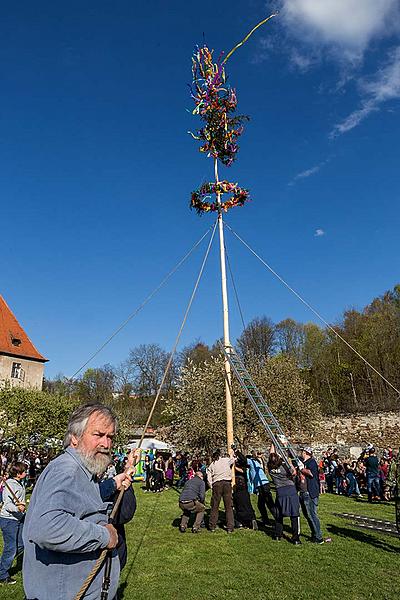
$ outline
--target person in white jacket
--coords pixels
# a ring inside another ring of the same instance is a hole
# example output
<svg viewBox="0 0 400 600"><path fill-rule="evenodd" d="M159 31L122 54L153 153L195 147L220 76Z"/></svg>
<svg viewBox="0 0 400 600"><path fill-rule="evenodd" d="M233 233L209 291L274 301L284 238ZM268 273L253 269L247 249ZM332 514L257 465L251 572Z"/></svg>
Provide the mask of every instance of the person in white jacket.
<svg viewBox="0 0 400 600"><path fill-rule="evenodd" d="M23 544L22 535L25 512L25 488L22 482L26 475L26 467L25 463L17 462L9 469L9 478L6 480L3 492L3 505L0 511L0 526L3 537L3 552L0 561L0 584L14 584L17 582L10 577L9 570L16 555L23 550Z"/></svg>

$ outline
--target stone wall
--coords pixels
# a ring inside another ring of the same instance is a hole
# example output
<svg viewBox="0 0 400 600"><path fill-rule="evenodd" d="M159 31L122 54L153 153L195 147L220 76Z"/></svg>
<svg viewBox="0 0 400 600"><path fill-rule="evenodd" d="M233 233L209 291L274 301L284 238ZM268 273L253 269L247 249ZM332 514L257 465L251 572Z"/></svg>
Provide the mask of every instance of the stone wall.
<svg viewBox="0 0 400 600"><path fill-rule="evenodd" d="M357 415L346 415L326 417L320 422L319 430L315 432L311 439L302 441L311 445L317 452L325 450L329 447L337 447L340 455L349 455L358 456L361 451L369 443L373 444L379 451L387 447L400 448L400 409L399 412L392 412Z"/></svg>

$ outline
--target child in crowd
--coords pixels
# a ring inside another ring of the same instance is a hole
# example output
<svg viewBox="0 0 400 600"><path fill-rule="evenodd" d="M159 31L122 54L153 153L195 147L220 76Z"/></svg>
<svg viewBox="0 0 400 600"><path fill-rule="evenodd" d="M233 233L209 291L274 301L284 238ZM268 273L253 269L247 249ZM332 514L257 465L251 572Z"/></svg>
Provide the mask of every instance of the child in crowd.
<svg viewBox="0 0 400 600"><path fill-rule="evenodd" d="M325 494L326 492L326 475L325 475L323 467L320 467L319 470L319 476L320 490L320 494Z"/></svg>

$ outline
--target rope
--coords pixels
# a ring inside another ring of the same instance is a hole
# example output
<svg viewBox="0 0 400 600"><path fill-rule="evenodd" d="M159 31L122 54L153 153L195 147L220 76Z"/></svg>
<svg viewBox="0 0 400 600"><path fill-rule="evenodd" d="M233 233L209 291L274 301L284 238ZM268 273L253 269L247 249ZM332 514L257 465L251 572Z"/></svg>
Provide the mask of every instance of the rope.
<svg viewBox="0 0 400 600"><path fill-rule="evenodd" d="M141 437L137 448L141 448L146 431L149 424L162 390L174 356L193 301L198 288L213 241L218 221L216 221L213 227L212 234L193 290L185 312L184 317L177 336L166 367L158 390ZM92 581L101 567L108 553L108 549L104 549L101 553L89 574L83 583L74 600L81 600L86 592ZM122 486L110 516L111 521L115 516L121 502L125 490Z"/></svg>
<svg viewBox="0 0 400 600"><path fill-rule="evenodd" d="M180 328L172 350L161 382L154 401L141 437L138 447L141 447L145 434L147 428L150 422L163 387L167 375L171 365L184 327L192 304L201 279L205 266L211 247L217 226L218 220L216 220L208 246L191 296Z"/></svg>
<svg viewBox="0 0 400 600"><path fill-rule="evenodd" d="M228 253L225 244L225 250L227 261L229 271L233 287L236 300L242 323L243 329L247 328L246 327L240 302L235 282L232 271Z"/></svg>
<svg viewBox="0 0 400 600"><path fill-rule="evenodd" d="M81 600L85 594L91 583L94 578L97 574L107 556L108 549L104 549L101 553L99 557L87 577L84 581L74 600ZM121 502L124 491L124 488L122 487L115 503L112 511L110 515L109 521L113 520L115 516Z"/></svg>
<svg viewBox="0 0 400 600"><path fill-rule="evenodd" d="M342 336L328 323L320 313L316 310L295 290L265 261L227 224L223 223L231 232L259 261L289 290L310 310L321 320L330 331L346 345L389 386L400 396L400 391L381 373L366 359Z"/></svg>
<svg viewBox="0 0 400 600"><path fill-rule="evenodd" d="M211 226L205 233L194 245L176 265L164 278L161 282L146 298L109 337L105 341L99 348L69 379L71 381L90 363L121 330L127 325L129 321L137 315L153 297L166 283L170 278L189 257L192 253L208 234L211 228Z"/></svg>

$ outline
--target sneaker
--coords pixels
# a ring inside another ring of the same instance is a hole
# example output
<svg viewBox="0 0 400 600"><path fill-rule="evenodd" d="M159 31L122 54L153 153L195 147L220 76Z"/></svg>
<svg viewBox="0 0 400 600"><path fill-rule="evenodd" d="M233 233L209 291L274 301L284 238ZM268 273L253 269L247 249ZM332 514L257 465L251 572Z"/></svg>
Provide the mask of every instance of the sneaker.
<svg viewBox="0 0 400 600"><path fill-rule="evenodd" d="M185 533L186 529L185 527L181 526L180 525L179 530L181 533Z"/></svg>
<svg viewBox="0 0 400 600"><path fill-rule="evenodd" d="M17 583L17 581L13 579L9 576L9 577L0 580L0 584L4 584L13 585Z"/></svg>
<svg viewBox="0 0 400 600"><path fill-rule="evenodd" d="M229 534L233 534L234 532L235 531L231 529L227 529L227 533Z"/></svg>
<svg viewBox="0 0 400 600"><path fill-rule="evenodd" d="M216 528L209 528L209 530L211 533L215 533L216 532Z"/></svg>
<svg viewBox="0 0 400 600"><path fill-rule="evenodd" d="M320 545L324 544L324 540L322 539L318 539L314 540L314 543L318 545Z"/></svg>
<svg viewBox="0 0 400 600"><path fill-rule="evenodd" d="M291 540L292 544L296 546L297 546L301 545L301 541L296 539L297 540Z"/></svg>
<svg viewBox="0 0 400 600"><path fill-rule="evenodd" d="M258 525L256 520L254 518L252 521L252 528L254 531L258 531Z"/></svg>
<svg viewBox="0 0 400 600"><path fill-rule="evenodd" d="M275 541L279 542L281 541L281 537L277 536L273 536L272 540L273 539Z"/></svg>
<svg viewBox="0 0 400 600"><path fill-rule="evenodd" d="M192 533L196 534L199 533L200 529L199 528L195 528L193 527L192 529Z"/></svg>

